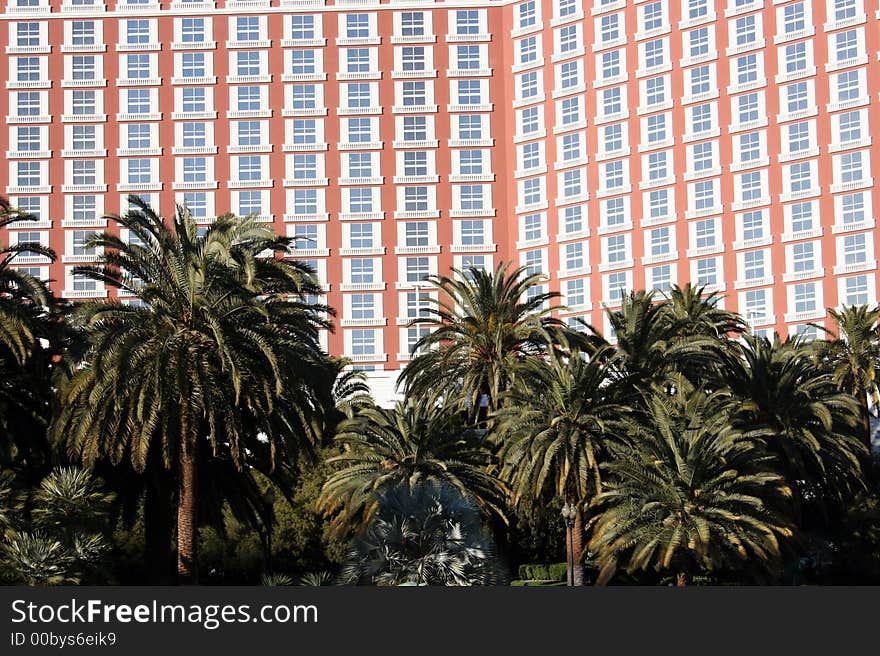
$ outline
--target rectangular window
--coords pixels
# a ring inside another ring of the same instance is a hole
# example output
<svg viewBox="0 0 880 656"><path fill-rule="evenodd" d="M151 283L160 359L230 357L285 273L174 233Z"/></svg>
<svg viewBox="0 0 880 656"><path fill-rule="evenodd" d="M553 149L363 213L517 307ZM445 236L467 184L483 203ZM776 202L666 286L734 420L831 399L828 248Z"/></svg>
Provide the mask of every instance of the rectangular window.
<svg viewBox="0 0 880 656"><path fill-rule="evenodd" d="M182 162L183 182L207 182L207 159L203 157L185 157Z"/></svg>
<svg viewBox="0 0 880 656"><path fill-rule="evenodd" d="M867 252L866 233L844 235L842 240L843 246L844 264L848 266L861 265L867 263Z"/></svg>
<svg viewBox="0 0 880 656"><path fill-rule="evenodd" d="M478 10L460 10L455 12L455 30L457 35L472 35L479 34L480 30L480 16ZM522 18L522 11L520 15Z"/></svg>
<svg viewBox="0 0 880 656"><path fill-rule="evenodd" d="M127 129L127 145L129 149L137 150L140 149L147 149L152 147L151 130L150 124L128 124ZM76 139L78 127L93 127L91 126L74 126L74 139ZM94 133L93 131L90 140L93 148L94 146Z"/></svg>
<svg viewBox="0 0 880 656"><path fill-rule="evenodd" d="M404 187L404 211L411 212L423 212L429 210L429 196L427 187Z"/></svg>
<svg viewBox="0 0 880 656"><path fill-rule="evenodd" d="M584 230L585 221L583 214L583 207L578 205L574 205L566 207L561 210L561 230L563 234L570 235L580 233Z"/></svg>
<svg viewBox="0 0 880 656"><path fill-rule="evenodd" d="M718 284L718 267L717 258L709 258L696 261L696 284L699 286L712 286Z"/></svg>
<svg viewBox="0 0 880 656"><path fill-rule="evenodd" d="M803 273L813 271L816 267L814 242L802 242L794 244L791 248L792 260L792 269L794 273Z"/></svg>
<svg viewBox="0 0 880 656"><path fill-rule="evenodd" d="M744 241L748 242L754 240L763 239L765 235L765 225L763 211L758 210L747 212L742 215L742 236Z"/></svg>
<svg viewBox="0 0 880 656"><path fill-rule="evenodd" d="M811 282L794 285L794 292L793 296L795 313L799 314L803 313L814 312L817 310L817 304L816 283Z"/></svg>
<svg viewBox="0 0 880 656"><path fill-rule="evenodd" d="M372 356L377 354L376 345L376 331L365 329L355 329L351 331L352 356Z"/></svg>
<svg viewBox="0 0 880 656"><path fill-rule="evenodd" d="M407 257L405 260L405 268L406 282L413 282L418 283L426 280L430 274L430 262L428 257Z"/></svg>
<svg viewBox="0 0 880 656"><path fill-rule="evenodd" d="M291 32L289 37L293 40L311 40L316 38L315 16L306 14L293 14L290 17Z"/></svg>
<svg viewBox="0 0 880 656"><path fill-rule="evenodd" d="M259 17L255 16L240 16L235 18L235 32L236 40L241 41L254 41L259 40L260 34Z"/></svg>
<svg viewBox="0 0 880 656"><path fill-rule="evenodd" d="M563 245L563 262L565 271L574 271L583 269L585 265L584 242L575 242Z"/></svg>
<svg viewBox="0 0 880 656"><path fill-rule="evenodd" d="M354 284L369 284L375 282L374 260L371 258L355 258L351 260L351 282Z"/></svg>
<svg viewBox="0 0 880 656"><path fill-rule="evenodd" d="M182 111L188 113L197 113L207 111L207 89L200 87L187 87L182 89ZM143 96L149 100L148 91L143 89ZM131 90L129 93L129 101L131 101L131 94L138 90Z"/></svg>
<svg viewBox="0 0 880 656"><path fill-rule="evenodd" d="M845 303L848 305L867 305L869 302L869 291L868 278L865 274L844 279L844 288Z"/></svg>

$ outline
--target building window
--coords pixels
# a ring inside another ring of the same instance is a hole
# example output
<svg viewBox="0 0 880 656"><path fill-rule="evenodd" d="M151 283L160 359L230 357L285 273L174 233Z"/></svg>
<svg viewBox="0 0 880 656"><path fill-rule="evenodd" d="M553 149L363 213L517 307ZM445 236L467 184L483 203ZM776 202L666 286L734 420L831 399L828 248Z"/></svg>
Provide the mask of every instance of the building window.
<svg viewBox="0 0 880 656"><path fill-rule="evenodd" d="M844 279L844 294L845 304L850 305L866 305L870 303L869 292L868 276L864 275L857 276Z"/></svg>
<svg viewBox="0 0 880 656"><path fill-rule="evenodd" d="M672 266L668 264L652 267L650 270L650 275L652 283L652 290L664 293L670 291L672 284Z"/></svg>
<svg viewBox="0 0 880 656"><path fill-rule="evenodd" d="M406 282L421 282L427 279L430 274L430 266L428 257L407 257L405 260L405 268Z"/></svg>
<svg viewBox="0 0 880 656"><path fill-rule="evenodd" d="M793 296L795 313L799 314L813 312L817 311L817 305L816 282L809 282L794 285L794 291Z"/></svg>
<svg viewBox="0 0 880 656"><path fill-rule="evenodd" d="M289 37L293 40L311 40L316 38L315 19L315 15L301 14L295 14L290 17L291 32Z"/></svg>
<svg viewBox="0 0 880 656"><path fill-rule="evenodd" d="M583 207L579 205L567 206L561 210L561 224L560 228L563 234L570 235L581 233L584 229L584 224Z"/></svg>
<svg viewBox="0 0 880 656"><path fill-rule="evenodd" d="M563 266L566 271L582 270L585 266L584 242L575 242L566 244L562 248L562 254Z"/></svg>
<svg viewBox="0 0 880 656"><path fill-rule="evenodd" d="M357 356L373 356L377 354L376 347L376 331L368 329L355 329L351 331L351 337L352 355Z"/></svg>

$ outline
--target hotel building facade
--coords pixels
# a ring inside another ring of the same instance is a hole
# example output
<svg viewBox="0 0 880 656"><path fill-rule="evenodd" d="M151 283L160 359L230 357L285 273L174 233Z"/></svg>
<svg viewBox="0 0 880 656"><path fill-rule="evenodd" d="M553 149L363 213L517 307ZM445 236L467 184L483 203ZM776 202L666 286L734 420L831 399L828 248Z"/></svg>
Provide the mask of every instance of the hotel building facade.
<svg viewBox="0 0 880 656"><path fill-rule="evenodd" d="M2 109L0 192L40 219L0 234L1 242L43 242L60 255L54 264L35 256L17 258L17 265L51 281L57 294L70 299L113 297L117 292L72 275L72 266L96 259L86 244L93 231L119 229L103 215L127 211L129 193L143 197L166 216L184 202L200 222L227 211L256 215L280 233L299 236L296 256L316 267L329 304L338 309L335 332L324 336L326 348L369 371L379 397L390 398L396 374L424 329L407 326L425 305L425 275L508 260L545 273L568 307L562 318L582 317L607 332L604 308L619 306L622 291L693 281L722 293L725 307L742 313L754 330L790 334L824 322L827 307L877 301L873 172L880 169L880 152L870 134L880 123L880 14L877 0L530 0L524 1L326 0L4 0L0 28L8 69Z"/></svg>

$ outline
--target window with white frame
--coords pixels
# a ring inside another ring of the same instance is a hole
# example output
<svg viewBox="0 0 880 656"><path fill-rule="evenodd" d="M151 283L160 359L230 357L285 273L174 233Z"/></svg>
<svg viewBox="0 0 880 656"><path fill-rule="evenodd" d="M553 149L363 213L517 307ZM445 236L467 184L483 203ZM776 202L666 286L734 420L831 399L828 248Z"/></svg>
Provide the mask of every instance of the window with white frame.
<svg viewBox="0 0 880 656"><path fill-rule="evenodd" d="M618 197L602 201L600 207L600 211L603 227L612 229L629 225L629 208L628 199L624 197Z"/></svg>
<svg viewBox="0 0 880 656"><path fill-rule="evenodd" d="M600 16L595 22L597 44L601 46L619 42L625 38L625 33L623 30L623 13L612 13Z"/></svg>
<svg viewBox="0 0 880 656"><path fill-rule="evenodd" d="M294 14L290 16L290 38L293 40L312 40L318 37L319 32L317 28L315 15L305 14Z"/></svg>
<svg viewBox="0 0 880 656"><path fill-rule="evenodd" d="M586 229L585 206L581 205L570 205L559 210L559 226L561 235L568 236L584 233Z"/></svg>
<svg viewBox="0 0 880 656"><path fill-rule="evenodd" d="M612 116L621 114L626 106L626 94L625 87L615 87L604 89L600 91L601 103L599 107L600 115L608 116Z"/></svg>
<svg viewBox="0 0 880 656"><path fill-rule="evenodd" d="M538 62L539 54L540 35L532 35L515 41L517 53L518 64L523 66Z"/></svg>
<svg viewBox="0 0 880 656"><path fill-rule="evenodd" d="M793 285L790 289L794 312L799 315L817 312L819 308L817 282L806 282Z"/></svg>
<svg viewBox="0 0 880 656"><path fill-rule="evenodd" d="M716 249L720 245L719 222L717 218L710 218L694 222L692 230L693 244L694 248L698 251L705 252Z"/></svg>
<svg viewBox="0 0 880 656"><path fill-rule="evenodd" d="M818 242L807 241L793 244L788 247L789 255L789 271L795 274L806 274L817 270L818 254Z"/></svg>
<svg viewBox="0 0 880 656"><path fill-rule="evenodd" d="M757 44L761 30L760 14L753 13L738 17L733 21L732 40L737 47L749 47Z"/></svg>
<svg viewBox="0 0 880 656"><path fill-rule="evenodd" d="M864 192L856 192L835 197L835 214L836 218L835 223L842 226L852 226L861 225L869 219L870 215L868 208L870 199L870 196Z"/></svg>
<svg viewBox="0 0 880 656"><path fill-rule="evenodd" d="M854 267L866 265L873 256L873 241L870 237L870 233L855 233L853 234L847 234L837 238L837 255L838 263L842 264L846 267Z"/></svg>
<svg viewBox="0 0 880 656"><path fill-rule="evenodd" d="M661 76L646 79L642 83L642 99L646 106L650 107L662 104L669 101L668 90L670 86L668 76Z"/></svg>
<svg viewBox="0 0 880 656"><path fill-rule="evenodd" d="M816 171L815 160L805 160L807 161L797 162L788 166L783 168L783 176L787 181L787 192L794 194L811 191L815 186L815 175Z"/></svg>
<svg viewBox="0 0 880 656"><path fill-rule="evenodd" d="M647 231L645 236L646 246L646 253L653 258L661 258L670 256L673 252L674 234L674 227L668 226L661 226Z"/></svg>
<svg viewBox="0 0 880 656"><path fill-rule="evenodd" d="M709 287L718 285L720 280L720 258L713 257L697 260L694 264L694 269L695 285Z"/></svg>
<svg viewBox="0 0 880 656"><path fill-rule="evenodd" d="M603 246L604 262L611 265L622 265L630 260L630 234L616 234L603 239Z"/></svg>
<svg viewBox="0 0 880 656"><path fill-rule="evenodd" d="M603 276L604 297L606 302L610 304L619 305L632 287L631 278L631 272L627 271L620 271L607 274Z"/></svg>
<svg viewBox="0 0 880 656"><path fill-rule="evenodd" d="M769 233L769 227L765 210L752 210L741 214L737 216L740 228L740 233L742 241L749 243L764 239Z"/></svg>
<svg viewBox="0 0 880 656"><path fill-rule="evenodd" d="M641 69L648 70L661 67L669 63L668 53L668 39L664 38L650 41L640 44Z"/></svg>
<svg viewBox="0 0 880 656"><path fill-rule="evenodd" d="M686 53L688 57L695 59L703 57L708 57L714 48L714 26L704 26L684 33L686 45Z"/></svg>
<svg viewBox="0 0 880 656"><path fill-rule="evenodd" d="M605 163L600 166L603 171L601 179L604 183L604 190L615 190L623 188L628 182L628 162L624 160L617 160Z"/></svg>
<svg viewBox="0 0 880 656"><path fill-rule="evenodd" d="M353 329L349 331L351 342L351 354L354 356L359 356L363 357L374 356L378 354L377 345L377 331L374 329Z"/></svg>
<svg viewBox="0 0 880 656"><path fill-rule="evenodd" d="M560 246L560 258L563 271L570 272L583 270L587 266L586 247L586 242L578 241L564 244Z"/></svg>
<svg viewBox="0 0 880 656"><path fill-rule="evenodd" d="M546 233L546 222L545 215L541 214L530 214L519 217L520 229L520 237L522 241L529 242L545 239Z"/></svg>
<svg viewBox="0 0 880 656"><path fill-rule="evenodd" d="M873 302L874 295L873 285L869 284L869 275L864 275L842 278L843 295L842 293L844 304L852 306L867 305Z"/></svg>
<svg viewBox="0 0 880 656"><path fill-rule="evenodd" d="M870 176L868 151L850 151L834 157L834 162L835 182L840 185L856 185L866 182Z"/></svg>
<svg viewBox="0 0 880 656"><path fill-rule="evenodd" d="M859 68L846 71L832 76L832 102L842 103L859 100L863 95L865 88L865 68Z"/></svg>
<svg viewBox="0 0 880 656"><path fill-rule="evenodd" d="M652 221L656 221L674 218L673 190L669 188L651 190L645 193L645 197L644 206L647 208L646 217Z"/></svg>
<svg viewBox="0 0 880 656"><path fill-rule="evenodd" d="M431 273L431 258L427 257L406 257L404 260L405 282L414 283L425 282Z"/></svg>
<svg viewBox="0 0 880 656"><path fill-rule="evenodd" d="M777 32L781 23L782 33L787 35L799 33L806 30L808 25L811 25L811 16L808 12L810 4L804 1L784 5L779 11L782 20L777 20Z"/></svg>
<svg viewBox="0 0 880 656"><path fill-rule="evenodd" d="M650 289L654 291L666 292L670 291L673 281L673 277L674 265L667 264L657 266L647 269L647 278L650 282Z"/></svg>
<svg viewBox="0 0 880 656"><path fill-rule="evenodd" d="M653 144L659 144L668 140L670 136L671 115L667 113L649 115L642 122L643 135L642 138L642 143Z"/></svg>
<svg viewBox="0 0 880 656"><path fill-rule="evenodd" d="M864 44L864 35L863 28L854 28L832 34L829 38L830 44L831 61L839 65L852 60L856 60L865 49Z"/></svg>
<svg viewBox="0 0 880 656"><path fill-rule="evenodd" d="M399 20L399 25L400 35L404 37L420 37L426 35L426 13L421 11L415 12L411 11L409 12L401 12Z"/></svg>
<svg viewBox="0 0 880 656"><path fill-rule="evenodd" d="M516 29L525 29L536 26L540 18L540 6L536 0L531 0L518 4L515 8L515 13ZM465 12L460 11L456 13L456 21L460 20L460 14Z"/></svg>
<svg viewBox="0 0 880 656"><path fill-rule="evenodd" d="M768 298L770 291L766 289L749 290L741 294L740 309L743 317L750 326L765 324L768 320L770 310L769 305Z"/></svg>

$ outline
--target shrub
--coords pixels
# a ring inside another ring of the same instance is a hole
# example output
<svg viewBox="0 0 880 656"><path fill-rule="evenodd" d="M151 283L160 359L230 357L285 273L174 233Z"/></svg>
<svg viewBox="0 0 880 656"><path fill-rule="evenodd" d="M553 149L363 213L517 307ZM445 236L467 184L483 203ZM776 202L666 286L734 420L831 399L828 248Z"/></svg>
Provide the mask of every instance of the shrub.
<svg viewBox="0 0 880 656"><path fill-rule="evenodd" d="M520 579L528 581L562 581L566 579L567 573L567 567L566 563L554 563L552 564L524 564L519 566L518 573Z"/></svg>

